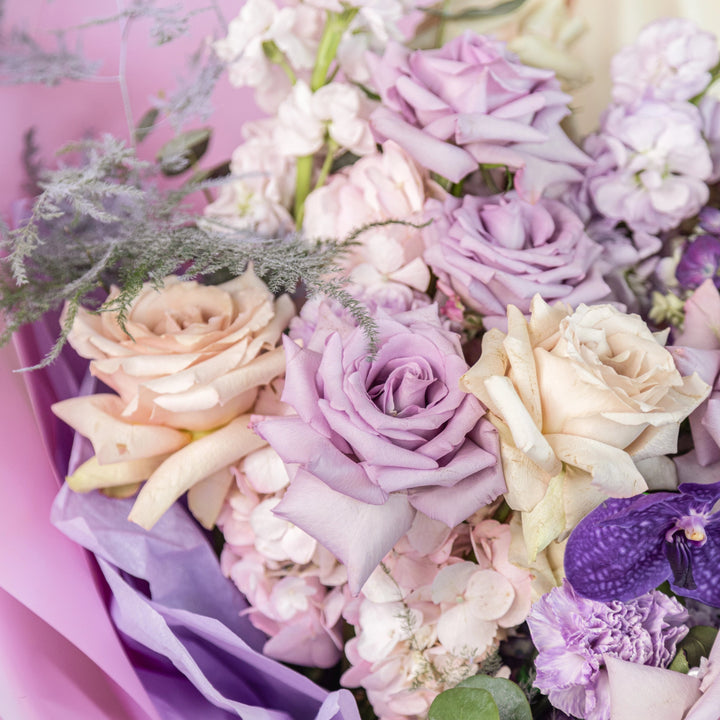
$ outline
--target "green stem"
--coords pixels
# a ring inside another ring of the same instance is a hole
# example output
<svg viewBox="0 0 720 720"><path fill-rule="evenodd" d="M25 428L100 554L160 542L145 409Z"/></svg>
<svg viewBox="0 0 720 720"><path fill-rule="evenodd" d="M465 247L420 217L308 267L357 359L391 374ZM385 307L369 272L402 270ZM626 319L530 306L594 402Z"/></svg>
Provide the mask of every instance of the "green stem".
<svg viewBox="0 0 720 720"><path fill-rule="evenodd" d="M327 152L319 176L313 190L317 190L324 185L330 172L335 153L339 146L337 142L331 138L328 138L327 145Z"/></svg>
<svg viewBox="0 0 720 720"><path fill-rule="evenodd" d="M286 56L279 48L274 41L266 41L262 43L263 51L266 57L272 62L281 67L289 79L292 85L295 85L297 78Z"/></svg>
<svg viewBox="0 0 720 720"><path fill-rule="evenodd" d="M327 83L330 66L335 58L339 44L343 34L357 14L359 8L347 8L340 13L330 12L318 47L315 64L311 78L311 90L314 92Z"/></svg>
<svg viewBox="0 0 720 720"><path fill-rule="evenodd" d="M496 520L498 522L502 523L506 523L512 511L512 510L504 499L500 505L495 512L492 519Z"/></svg>
<svg viewBox="0 0 720 720"><path fill-rule="evenodd" d="M304 207L305 201L310 191L313 163L313 154L297 158L296 167L296 184L294 210L294 215L297 229L301 229L304 215Z"/></svg>
<svg viewBox="0 0 720 720"><path fill-rule="evenodd" d="M444 0L442 4L442 11L436 31L435 40L435 46L439 48L443 46L444 42L444 37L447 20L447 11L450 0Z"/></svg>
<svg viewBox="0 0 720 720"><path fill-rule="evenodd" d="M342 36L358 12L358 8L346 8L341 13L329 12L318 48L314 67L311 78L310 87L313 93L322 87L328 82L331 65L335 59ZM311 189L313 162L313 155L297 158L294 214L297 229L301 228L304 215L304 203ZM327 178L330 169L335 148L331 139L328 143L328 151L316 187L321 187Z"/></svg>

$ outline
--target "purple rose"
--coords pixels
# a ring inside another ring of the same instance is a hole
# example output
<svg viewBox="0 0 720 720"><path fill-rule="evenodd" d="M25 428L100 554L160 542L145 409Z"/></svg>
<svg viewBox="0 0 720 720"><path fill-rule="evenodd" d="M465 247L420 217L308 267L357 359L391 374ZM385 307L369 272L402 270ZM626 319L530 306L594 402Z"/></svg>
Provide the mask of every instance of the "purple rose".
<svg viewBox="0 0 720 720"><path fill-rule="evenodd" d="M286 338L287 370L283 400L296 409L298 416L269 418L257 424L257 432L272 445L285 462L299 466L276 513L294 523L327 547L347 566L351 590L356 593L379 562L410 527L418 511L453 527L506 491L497 455L497 433L483 417L484 409L476 399L460 390L459 378L467 369L457 335L442 328L435 305L391 316L379 311L376 317L379 333L377 355L369 361L367 337L360 327L348 335L334 333L328 336L322 352L300 347Z"/></svg>
<svg viewBox="0 0 720 720"><path fill-rule="evenodd" d="M524 197L535 201L549 185L582 179L578 169L588 164L588 158L569 140L558 123L568 114L567 101L552 71L525 66L497 40L467 32L439 49L412 51L398 45L389 45L383 58L374 60L373 78L384 105L371 115L371 124L378 139L393 139L423 166L454 182L458 182L477 169L479 164L503 165L516 172L514 185Z"/></svg>
<svg viewBox="0 0 720 720"><path fill-rule="evenodd" d="M514 193L485 198L466 196L460 201L450 197L444 204L434 201L428 202L428 211L436 220L424 230L428 247L424 258L445 285L449 285L468 306L482 314L494 325L493 318L505 319L507 306L511 304L528 314L533 296L538 293L549 303L559 300L572 304L593 303L607 296L610 291L599 272L597 262L603 249L585 233L582 221L567 207L555 200L543 199L534 204L522 200Z"/></svg>

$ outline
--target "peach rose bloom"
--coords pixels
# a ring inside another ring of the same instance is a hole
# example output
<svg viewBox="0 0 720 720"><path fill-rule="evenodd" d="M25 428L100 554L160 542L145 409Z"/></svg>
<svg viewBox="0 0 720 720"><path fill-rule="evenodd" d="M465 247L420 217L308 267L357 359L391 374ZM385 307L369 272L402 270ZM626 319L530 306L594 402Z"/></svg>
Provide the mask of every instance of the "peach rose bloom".
<svg viewBox="0 0 720 720"><path fill-rule="evenodd" d="M123 332L116 310L96 314L80 309L68 339L80 356L91 359L90 372L118 394L103 393L61 401L53 406L54 413L91 441L96 455L67 479L72 489L79 491L112 487L115 494L132 494L142 480L146 480L129 518L149 529L182 493L192 488L189 505L204 525L212 526L232 479L229 466L265 444L248 426L260 389L285 371L284 349L275 347L295 310L288 295L276 299L250 268L244 275L214 287L168 277L159 291L147 283L129 309ZM117 297L117 290L113 290L107 302Z"/></svg>
<svg viewBox="0 0 720 720"><path fill-rule="evenodd" d="M657 476L670 464L663 456L676 451L679 425L707 396L709 388L696 374L682 378L664 344L665 338L651 332L640 316L624 314L610 305L580 306L574 311L562 302L551 307L537 295L533 300L529 322L515 306L508 307L508 333L493 329L484 336L480 361L461 378L461 387L477 396L489 409L488 417L500 432L503 469L508 489L506 500L511 508L521 512L522 527L529 563L556 538L563 537L591 510L609 497L629 497L649 489L643 474Z"/></svg>

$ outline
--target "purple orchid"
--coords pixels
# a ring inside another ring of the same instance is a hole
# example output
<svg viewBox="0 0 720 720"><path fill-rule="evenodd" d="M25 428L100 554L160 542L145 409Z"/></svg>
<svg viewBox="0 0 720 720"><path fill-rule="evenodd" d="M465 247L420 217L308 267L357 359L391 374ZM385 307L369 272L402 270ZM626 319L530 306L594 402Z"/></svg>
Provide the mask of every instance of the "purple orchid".
<svg viewBox="0 0 720 720"><path fill-rule="evenodd" d="M699 236L685 246L682 257L676 269L676 277L681 286L687 289L694 289L698 287L707 279L711 279L716 287L720 287L720 239L712 235L703 234Z"/></svg>
<svg viewBox="0 0 720 720"><path fill-rule="evenodd" d="M709 605L720 607L720 574L717 570L717 558L720 552L720 514L715 512L720 496L720 482L710 484L681 484L678 493L661 492L624 499L610 499L584 518L570 536L565 553L565 569L567 577L577 592L591 599L603 601L633 599L668 580L673 591L680 595L695 598Z"/></svg>

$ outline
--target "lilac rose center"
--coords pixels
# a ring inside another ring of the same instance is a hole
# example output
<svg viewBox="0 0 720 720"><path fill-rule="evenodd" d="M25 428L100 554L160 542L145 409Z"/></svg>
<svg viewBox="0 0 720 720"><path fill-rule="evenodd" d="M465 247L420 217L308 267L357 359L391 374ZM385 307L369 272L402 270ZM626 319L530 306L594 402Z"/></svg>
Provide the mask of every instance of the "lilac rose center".
<svg viewBox="0 0 720 720"><path fill-rule="evenodd" d="M447 389L444 383L437 379L430 364L423 358L398 358L387 363L375 377L372 384L368 389L368 394L375 404L384 414L404 418L413 416L431 407L442 400L447 394Z"/></svg>

